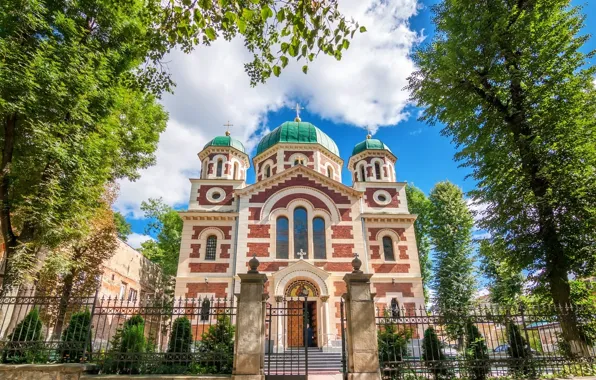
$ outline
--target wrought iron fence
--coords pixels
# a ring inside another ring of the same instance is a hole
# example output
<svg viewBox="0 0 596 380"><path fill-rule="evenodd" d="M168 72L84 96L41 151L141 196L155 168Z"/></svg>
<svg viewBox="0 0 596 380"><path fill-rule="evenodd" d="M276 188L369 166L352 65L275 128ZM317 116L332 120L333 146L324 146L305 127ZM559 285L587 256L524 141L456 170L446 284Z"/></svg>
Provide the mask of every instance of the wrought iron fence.
<svg viewBox="0 0 596 380"><path fill-rule="evenodd" d="M0 298L0 349L3 363L32 363L77 362L95 363L98 372L109 374L223 374L232 372L236 307L232 299L208 298L176 299L159 298L127 299L86 297L82 298L42 297L20 295Z"/></svg>
<svg viewBox="0 0 596 380"><path fill-rule="evenodd" d="M502 308L494 306L479 307L467 311L430 312L423 308L393 307L378 307L376 315L381 373L384 379L417 378L430 378L439 379L456 378L482 379L494 377L509 376L513 378L535 378L546 375L574 374L579 375L594 375L596 370L596 315L590 310L573 308L531 307ZM568 342L564 337L562 325L563 321L572 322L581 337L579 341Z"/></svg>

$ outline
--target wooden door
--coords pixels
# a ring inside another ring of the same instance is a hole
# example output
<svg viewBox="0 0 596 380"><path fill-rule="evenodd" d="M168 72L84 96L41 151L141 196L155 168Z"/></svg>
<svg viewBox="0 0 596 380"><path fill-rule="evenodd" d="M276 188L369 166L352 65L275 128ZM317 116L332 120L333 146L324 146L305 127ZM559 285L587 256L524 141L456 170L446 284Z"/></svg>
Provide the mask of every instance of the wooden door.
<svg viewBox="0 0 596 380"><path fill-rule="evenodd" d="M317 307L317 303L311 301L310 308L309 306L309 311L311 314L311 326L313 333L313 345L314 347L318 347L318 334L317 336L318 328L318 322Z"/></svg>
<svg viewBox="0 0 596 380"><path fill-rule="evenodd" d="M304 326L303 305L303 301L289 301L288 304L287 334L288 338L288 347L304 347Z"/></svg>

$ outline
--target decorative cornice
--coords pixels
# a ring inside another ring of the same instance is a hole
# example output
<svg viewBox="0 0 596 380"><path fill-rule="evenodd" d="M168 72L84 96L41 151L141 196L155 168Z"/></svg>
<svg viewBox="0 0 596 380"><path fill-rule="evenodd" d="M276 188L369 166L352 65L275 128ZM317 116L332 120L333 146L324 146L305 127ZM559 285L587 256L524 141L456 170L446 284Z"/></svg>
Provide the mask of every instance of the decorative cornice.
<svg viewBox="0 0 596 380"><path fill-rule="evenodd" d="M199 152L197 155L202 162L209 154L214 153L230 153L243 161L247 167L250 167L250 162L249 157L246 153L242 152L235 148L231 146L208 146L208 147Z"/></svg>
<svg viewBox="0 0 596 380"><path fill-rule="evenodd" d="M252 159L254 167L259 163L270 156L274 151L283 150L311 151L318 151L323 153L331 160L337 163L342 167L344 162L341 158L319 144L317 143L277 143Z"/></svg>
<svg viewBox="0 0 596 380"><path fill-rule="evenodd" d="M183 220L196 220L219 221L234 221L238 216L238 212L222 212L200 211L190 210L188 211L178 211L178 213Z"/></svg>
<svg viewBox="0 0 596 380"><path fill-rule="evenodd" d="M394 165L397 162L398 158L391 152L387 150L366 150L354 156L351 156L348 161L348 169L353 170L354 163L368 157L374 157L387 156L392 160Z"/></svg>
<svg viewBox="0 0 596 380"><path fill-rule="evenodd" d="M389 221L402 222L413 222L417 219L417 215L413 214L390 214L364 213L360 216L367 221L372 222L385 222Z"/></svg>
<svg viewBox="0 0 596 380"><path fill-rule="evenodd" d="M282 171L269 178L257 182L244 188L234 190L235 194L240 195L246 195L250 193L266 190L286 178L291 177L298 173L304 174L310 177L315 177L318 183L319 183L348 194L356 198L362 197L363 192L347 186L342 183L329 178L326 176L318 172L303 165L297 165Z"/></svg>

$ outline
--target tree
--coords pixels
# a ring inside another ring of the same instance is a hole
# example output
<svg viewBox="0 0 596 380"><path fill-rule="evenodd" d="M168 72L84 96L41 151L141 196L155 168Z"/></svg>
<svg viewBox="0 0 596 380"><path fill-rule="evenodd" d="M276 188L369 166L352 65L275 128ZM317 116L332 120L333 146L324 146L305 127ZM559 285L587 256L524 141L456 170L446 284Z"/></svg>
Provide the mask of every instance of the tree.
<svg viewBox="0 0 596 380"><path fill-rule="evenodd" d="M136 179L139 170L153 164L159 135L164 130L167 117L156 100L163 92L171 90L172 82L162 60L175 46L189 52L196 45L208 45L218 38L230 39L237 35L243 38L247 49L254 54L254 60L244 66L253 84L266 80L271 74L278 75L292 57L307 62L303 69L321 52L339 59L357 30L366 30L338 13L337 2L273 1L239 1L134 0L116 3L105 0L78 2L35 0L17 0L0 9L0 116L0 225L5 248L3 288L35 278L47 250L79 237L81 224L93 213L105 184L123 178Z"/></svg>
<svg viewBox="0 0 596 380"><path fill-rule="evenodd" d="M378 349L382 375L384 379L400 379L402 374L401 364L403 357L407 355L407 346L412 336L412 330L406 327L398 331L396 324L391 321L392 316L389 311L385 311L382 328L378 332Z"/></svg>
<svg viewBox="0 0 596 380"><path fill-rule="evenodd" d="M191 361L191 351L193 340L191 321L185 316L183 317L179 317L173 322L168 345L167 353L172 355L166 355L166 365L171 366L179 365L180 366L187 367Z"/></svg>
<svg viewBox="0 0 596 380"><path fill-rule="evenodd" d="M453 374L446 365L446 358L442 350L442 346L436 333L432 327L430 327L425 330L422 345L422 358L425 362L426 367L431 371L435 380L441 380L453 378Z"/></svg>
<svg viewBox="0 0 596 380"><path fill-rule="evenodd" d="M105 373L140 374L144 364L142 359L146 356L142 355L148 347L144 332L145 322L143 318L139 315L133 315L123 323L122 327L117 330L110 342L110 350L107 354L106 360L103 364L103 370Z"/></svg>
<svg viewBox="0 0 596 380"><path fill-rule="evenodd" d="M500 260L505 255L501 240L495 239L484 239L479 242L478 251L481 261L481 267L482 271L489 283L490 298L491 302L501 306L514 306L519 302L522 294L524 283L524 278L520 270L511 267L509 262Z"/></svg>
<svg viewBox="0 0 596 380"><path fill-rule="evenodd" d="M433 41L417 50L414 59L419 69L409 79L409 89L416 104L424 109L423 120L444 125L442 133L451 137L460 149L455 158L471 169L478 188L470 193L476 201L488 205L479 226L504 240L505 253L502 259L527 270L548 288L554 303L563 307L571 304L569 276L581 277L593 274L596 268L596 170L596 150L594 144L596 137L596 93L593 81L596 68L587 64L594 52L584 53L580 50L589 37L579 35L586 19L577 7L570 7L570 0L537 1L531 0L474 2L459 0L444 0L433 8L437 32ZM589 355L588 347L582 343L576 321L569 315L561 315L563 335L584 356Z"/></svg>
<svg viewBox="0 0 596 380"><path fill-rule="evenodd" d="M507 324L508 345L509 343L508 354L511 359L513 359L510 364L512 370L516 378L523 377L536 378L535 369L531 360L532 354L530 346L519 330L519 327L510 320Z"/></svg>
<svg viewBox="0 0 596 380"><path fill-rule="evenodd" d="M471 380L485 380L491 371L491 364L487 346L486 347L485 339L481 334L477 327L474 323L468 322L466 326L466 350L465 355L468 362L467 364L471 375Z"/></svg>
<svg viewBox="0 0 596 380"><path fill-rule="evenodd" d="M124 216L119 212L114 212L114 221L117 233L118 238L122 240L123 241L127 241L128 235L132 234L132 228L130 224L126 220Z"/></svg>
<svg viewBox="0 0 596 380"><path fill-rule="evenodd" d="M217 323L209 326L208 330L202 334L200 345L200 350L203 354L201 357L201 365L206 372L212 374L227 374L232 372L234 355L234 336L235 326L231 323L229 315L222 315L217 318Z"/></svg>
<svg viewBox="0 0 596 380"><path fill-rule="evenodd" d="M429 236L430 224L430 220L431 204L427 196L418 188L409 184L406 187L406 196L410 213L418 215L414 225L419 258L424 293L426 301L428 301L428 288L431 275L431 262L429 257L431 248L430 235Z"/></svg>
<svg viewBox="0 0 596 380"><path fill-rule="evenodd" d="M43 339L42 337L43 327L38 308L33 308L16 326L10 335L9 335L2 354L2 362L14 364L31 363L37 362L42 352Z"/></svg>
<svg viewBox="0 0 596 380"><path fill-rule="evenodd" d="M91 339L87 340L91 333L91 313L87 308L86 310L72 314L67 328L64 330L59 348L60 348L60 358L61 362L79 363L83 358L85 343L87 341L87 352L91 352Z"/></svg>
<svg viewBox="0 0 596 380"><path fill-rule="evenodd" d="M160 265L164 274L170 276L175 276L177 271L181 240L183 222L177 211L165 204L161 198L142 202L141 209L144 213L145 218L150 220L145 232L148 234L156 235L156 240L149 240L142 243L140 251L150 260Z"/></svg>
<svg viewBox="0 0 596 380"><path fill-rule="evenodd" d="M432 207L430 217L430 227L429 232L436 256L436 264L432 287L435 293L434 306L447 320L447 331L452 338L458 337L460 348L463 344L462 340L464 332L463 318L472 306L472 300L475 290L473 263L471 256L473 247L472 238L473 218L463 197L462 189L447 181L437 183L431 191L429 198Z"/></svg>

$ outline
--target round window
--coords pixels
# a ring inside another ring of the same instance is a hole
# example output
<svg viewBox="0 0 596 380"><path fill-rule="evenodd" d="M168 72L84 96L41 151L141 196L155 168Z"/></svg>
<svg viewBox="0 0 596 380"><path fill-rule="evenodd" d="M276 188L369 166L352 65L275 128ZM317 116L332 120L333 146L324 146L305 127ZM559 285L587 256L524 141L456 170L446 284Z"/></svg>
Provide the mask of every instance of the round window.
<svg viewBox="0 0 596 380"><path fill-rule="evenodd" d="M386 196L382 194L379 194L381 195L377 195L379 196L377 197L380 202L386 202L387 200Z"/></svg>
<svg viewBox="0 0 596 380"><path fill-rule="evenodd" d="M211 198L216 200L220 198L221 196L222 195L218 192L215 192L211 194Z"/></svg>
<svg viewBox="0 0 596 380"><path fill-rule="evenodd" d="M381 206L385 206L391 203L391 196L387 191L383 190L377 190L373 195L374 202Z"/></svg>
<svg viewBox="0 0 596 380"><path fill-rule="evenodd" d="M214 188L209 189L206 194L207 200L212 203L218 203L224 200L226 193L223 189L218 187L214 187Z"/></svg>

